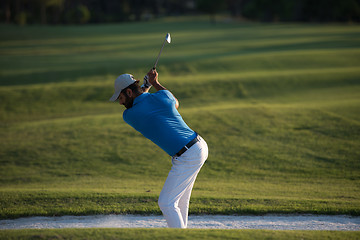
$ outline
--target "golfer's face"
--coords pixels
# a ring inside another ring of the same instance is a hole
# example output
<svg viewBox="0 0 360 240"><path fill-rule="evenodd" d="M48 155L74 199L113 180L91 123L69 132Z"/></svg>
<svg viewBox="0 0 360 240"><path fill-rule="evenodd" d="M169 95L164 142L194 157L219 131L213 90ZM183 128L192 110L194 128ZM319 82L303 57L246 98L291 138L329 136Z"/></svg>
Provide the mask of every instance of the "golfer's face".
<svg viewBox="0 0 360 240"><path fill-rule="evenodd" d="M132 107L133 103L133 100L125 94L124 93L120 93L119 98L119 103L120 105L124 105L127 109Z"/></svg>

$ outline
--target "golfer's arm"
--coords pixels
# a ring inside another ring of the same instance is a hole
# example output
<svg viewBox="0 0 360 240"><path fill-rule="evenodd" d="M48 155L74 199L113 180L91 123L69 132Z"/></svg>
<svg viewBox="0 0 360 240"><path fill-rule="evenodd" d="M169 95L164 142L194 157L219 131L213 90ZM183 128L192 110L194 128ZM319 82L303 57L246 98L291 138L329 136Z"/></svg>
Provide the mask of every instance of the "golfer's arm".
<svg viewBox="0 0 360 240"><path fill-rule="evenodd" d="M153 86L157 91L162 90L168 90L158 82L154 84L153 85ZM179 106L179 101L177 99L174 95L174 94L171 93L173 96L176 102L175 101L175 106L177 110Z"/></svg>

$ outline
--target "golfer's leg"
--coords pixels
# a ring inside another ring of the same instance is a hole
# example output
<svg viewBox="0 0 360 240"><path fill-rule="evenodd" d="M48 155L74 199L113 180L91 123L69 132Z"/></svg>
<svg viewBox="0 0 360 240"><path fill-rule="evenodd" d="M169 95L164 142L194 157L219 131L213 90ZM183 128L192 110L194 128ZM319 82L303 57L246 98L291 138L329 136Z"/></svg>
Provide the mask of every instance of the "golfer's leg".
<svg viewBox="0 0 360 240"><path fill-rule="evenodd" d="M188 217L188 212L190 199L192 190L197 176L203 164L199 165L200 166L190 168L189 171L191 172L190 175L187 176L186 181L188 184L184 192L179 200L178 206L180 209L181 213L184 223L185 228L187 227Z"/></svg>
<svg viewBox="0 0 360 240"><path fill-rule="evenodd" d="M188 219L188 217L189 203L192 189L195 181L193 181L193 183L187 188L182 196L179 201L178 206L180 210L182 217L185 228L187 227Z"/></svg>
<svg viewBox="0 0 360 240"><path fill-rule="evenodd" d="M187 223L188 209L191 192L197 175L208 156L208 150L206 141L202 140L196 144L181 156L177 158L173 158L172 161L173 165L162 190L160 194L158 204L166 219L169 227L180 228L185 228ZM180 209L179 206L180 199L181 200Z"/></svg>
<svg viewBox="0 0 360 240"><path fill-rule="evenodd" d="M180 183L182 182L179 175L172 169L169 174L164 185L159 197L158 204L167 222L169 228L185 228L184 221L183 223L182 215L178 206L179 199L182 194L184 189L182 188Z"/></svg>
<svg viewBox="0 0 360 240"><path fill-rule="evenodd" d="M180 209L181 213L184 223L185 228L187 227L188 219L188 215L189 205L191 194L195 181L200 170L207 158L208 154L208 150L207 145L205 141L201 141L200 143L195 146L194 147L193 151L189 157L188 155L186 161L188 165L187 168L187 174L184 174L185 176L187 175L185 181L189 183L179 201L178 206ZM194 152L198 152L198 154L193 154ZM199 149L200 151L196 150Z"/></svg>
<svg viewBox="0 0 360 240"><path fill-rule="evenodd" d="M173 160L173 165L164 185L159 197L158 203L161 210L166 220L169 227L174 228L185 228L183 216L187 216L188 208L188 204L192 188L197 174L201 166L190 167L186 164L179 158ZM180 210L179 206L179 202L186 192L186 195L182 203L183 207L183 211ZM184 221L187 222L187 219Z"/></svg>

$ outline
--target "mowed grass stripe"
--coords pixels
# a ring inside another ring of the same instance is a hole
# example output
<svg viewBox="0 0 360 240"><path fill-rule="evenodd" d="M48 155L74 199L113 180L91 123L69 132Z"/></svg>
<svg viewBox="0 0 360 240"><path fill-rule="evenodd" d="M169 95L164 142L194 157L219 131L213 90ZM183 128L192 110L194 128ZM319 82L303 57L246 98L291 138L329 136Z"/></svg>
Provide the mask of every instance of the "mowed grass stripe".
<svg viewBox="0 0 360 240"><path fill-rule="evenodd" d="M258 102L242 100L243 99L234 100L230 103L227 101L217 101L210 105L209 104L205 105L197 104L194 106L188 103L184 107L182 103L179 112L186 114L193 114L197 112L215 112L221 110L228 110L233 111L252 108L253 109L261 109L265 108L274 109L281 109L285 111L297 109L306 110L321 108L330 110L335 108L348 106L352 108L360 105L360 98L358 98L358 90L360 87L355 87L350 86L342 89L347 94L334 96L342 88L337 88L333 91L326 89L323 90L324 94L321 95L321 99L316 98L320 90L311 90L297 94L291 93L290 101L287 95L277 97L275 101L271 99L267 102ZM57 118L52 118L40 120L24 121L13 126L15 128L25 128L50 124L63 124L93 119L95 120L110 119L118 121L122 121L122 111L125 109L117 103L108 103L115 112L109 113L94 112L93 114L83 112L84 114L73 116L64 116ZM354 119L346 118L349 123L358 124L360 120ZM345 116L342 116L345 120Z"/></svg>
<svg viewBox="0 0 360 240"><path fill-rule="evenodd" d="M166 25L172 28L171 33L174 35L176 42L197 43L215 40L252 41L257 42L265 39L279 41L291 41L295 39L299 41L303 39L320 39L327 40L344 36L344 39L357 39L360 34L359 26L338 26L325 24L308 26L299 24L295 25L288 24L282 25L234 24L220 24L218 28L203 22L201 31L193 27L188 27L195 24L185 24L174 26L170 23L165 24L161 23L162 26ZM120 25L106 26L100 25L96 26L78 27L57 27L58 31L54 32L54 28L48 27L37 28L31 26L21 30L26 36L26 40L20 40L15 34L14 39L6 40L6 38L0 39L2 47L49 45L53 46L65 44L79 44L95 44L101 42L105 44L117 42L120 44L139 43L143 43L144 35L148 41L153 43L159 39L159 34L164 31L152 28L150 24L141 24L137 26L135 24L131 31L127 31ZM42 33L46 33L46 39L41 38ZM10 29L3 26L4 31ZM141 33L142 29L147 34ZM89 31L82 31L87 29Z"/></svg>
<svg viewBox="0 0 360 240"><path fill-rule="evenodd" d="M107 54L108 52L121 51L122 54L135 52L134 50L141 50L143 56L148 56L154 53L154 49L159 41L157 36L153 35L147 37L145 42L143 38L137 39L134 35L132 39L124 39L120 36L110 41L106 41L102 38L89 40L84 40L66 41L56 40L57 44L49 44L41 41L31 44L28 42L20 42L15 46L13 41L10 48L7 43L2 43L2 47L0 47L0 54L6 56L18 55L23 56L45 56L68 55L96 52L98 54ZM243 40L239 37L238 39L224 39L224 37L218 38L214 38L214 33L212 33L211 39L205 42L205 39L200 39L196 42L187 43L187 40L177 39L176 48L172 47L169 56L182 54L186 54L191 57L192 55L221 53L226 52L238 52L243 50L264 49L270 48L276 50L279 46L281 50L285 46L298 46L303 45L303 49L307 46L313 46L317 44L323 44L330 43L335 41L339 43L339 48L351 48L348 41L340 37L325 37L302 38L296 37L288 39L281 38L277 39L261 39ZM340 45L342 42L348 45ZM191 45L191 51L188 50ZM221 40L221 45L218 44Z"/></svg>
<svg viewBox="0 0 360 240"><path fill-rule="evenodd" d="M0 219L26 217L35 215L40 216L86 215L107 214L144 214L148 215L153 214L160 215L161 213L157 203L159 196L139 196L126 194L80 192L82 194L76 194L69 192L44 192L40 194L32 192L11 195L5 192L0 192L2 199L0 202L4 208L0 211ZM189 214L215 214L228 215L237 214L242 215L253 214L257 215L268 214L329 214L340 215L344 214L357 216L360 214L359 209L359 205L350 200L345 200L313 199L309 200L291 199L269 198L260 199L228 198L201 198L195 196L191 198Z"/></svg>
<svg viewBox="0 0 360 240"><path fill-rule="evenodd" d="M306 77L311 78L307 81L317 81L316 77L319 75L328 76L330 81L333 77L339 80L339 81L344 80L349 77L356 77L360 75L360 69L355 66L338 66L340 67L322 68L300 68L279 70L275 69L258 70L254 71L253 70L221 72L208 74L199 72L195 75L188 73L181 76L169 75L169 72L165 70L165 74L158 73L163 82L171 85L174 84L179 85L185 83L189 84L194 83L204 83L208 81L222 81L231 80L239 82L244 82L248 79L256 78L260 78L264 80L271 79L277 80L276 77ZM111 90L114 80L118 75L110 75L106 76L95 76L87 78L79 78L74 82L68 82L41 84L33 84L9 86L1 86L0 90L21 90L25 88L32 90L40 89L55 90L62 87L67 88L105 87ZM360 81L354 81L354 83L360 85ZM140 80L141 76L136 76L134 77ZM28 71L20 73L25 75ZM337 74L339 75L334 77L333 74ZM45 70L50 72L52 70ZM308 87L311 88L310 84ZM176 91L177 89L172 90Z"/></svg>
<svg viewBox="0 0 360 240"><path fill-rule="evenodd" d="M201 75L208 77L216 76L223 73L223 76L230 75L250 77L258 74L261 76L265 74L279 74L276 72L282 72L290 74L296 70L306 72L326 71L333 72L338 70L340 72L348 71L352 72L356 71L358 63L357 56L360 52L356 49L349 50L313 51L301 51L283 52L263 53L247 55L249 53L231 53L227 56L214 55L212 56L206 55L198 56L194 58L174 59L178 57L174 57L165 56L164 64L160 67L159 72L165 81L168 75L172 76L174 72L180 71L183 81L195 79L201 79ZM30 85L37 82L31 79L32 75L39 77L42 76L48 76L47 83L55 82L54 80L67 73L82 71L85 75L88 70L91 71L95 66L101 68L103 61L107 60L107 67L115 65L121 66L125 58L130 63L137 61L135 55L127 56L122 54L122 59L116 60L119 56L116 52L109 56L94 56L93 58L81 59L85 57L74 56L71 61L80 62L74 65L69 64L69 59L56 58L51 61L51 64L41 65L29 63L29 66L21 69L10 67L2 70L2 80L4 85L17 85L22 84ZM141 78L146 72L145 68L140 69L128 68L126 72L133 72L137 78ZM149 57L141 61L151 63L154 57ZM71 76L61 79L62 82L71 80ZM121 73L120 70L109 75L115 76ZM51 76L53 71L62 75L56 76ZM7 65L12 62L11 57L5 64ZM26 80L22 80L28 74L32 74ZM80 79L85 78L77 75L76 79ZM216 64L214 65L214 58L216 58ZM336 63L332 60L336 57ZM93 76L90 76L89 83ZM125 66L130 66L128 62ZM19 77L21 81L16 81ZM289 63L292 69L289 69ZM192 75L190 79L188 75Z"/></svg>
<svg viewBox="0 0 360 240"><path fill-rule="evenodd" d="M290 102L310 100L315 97L294 100L294 97L316 89L328 89L333 88L335 93L338 88L338 96L350 95L357 99L356 93L351 88L345 91L346 87L358 88L359 69L354 67L338 68L316 69L302 69L282 70L236 73L199 74L191 76L160 76L164 84L182 101L182 108L197 106L201 108L208 104L213 105L217 102L236 101L240 100L247 101L256 98L272 97L276 99L281 96L294 96ZM93 113L101 108L100 114L121 110L118 106L110 103L108 99L113 90L113 83L115 76L83 78L75 82L45 84L36 84L25 86L0 87L2 100L0 105L3 110L2 114L4 119L9 119L22 109L22 117L25 121L30 115L36 116L37 110L43 112L41 118L56 116L57 112L62 112L63 118L68 114L74 114L81 113L81 115ZM198 101L190 101L195 94ZM21 101L24 97L28 101ZM62 105L65 101L69 105ZM317 98L317 102L322 100ZM232 88L228 89L229 84Z"/></svg>

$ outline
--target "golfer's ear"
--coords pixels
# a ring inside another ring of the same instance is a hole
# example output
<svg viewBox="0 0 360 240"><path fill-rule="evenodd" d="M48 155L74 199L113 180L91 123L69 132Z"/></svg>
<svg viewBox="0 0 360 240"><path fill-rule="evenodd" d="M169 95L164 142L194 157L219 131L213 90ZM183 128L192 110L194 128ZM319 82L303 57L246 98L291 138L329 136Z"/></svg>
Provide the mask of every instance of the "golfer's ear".
<svg viewBox="0 0 360 240"><path fill-rule="evenodd" d="M129 89L126 89L126 93L128 97L132 97L133 93L131 89L127 88Z"/></svg>

